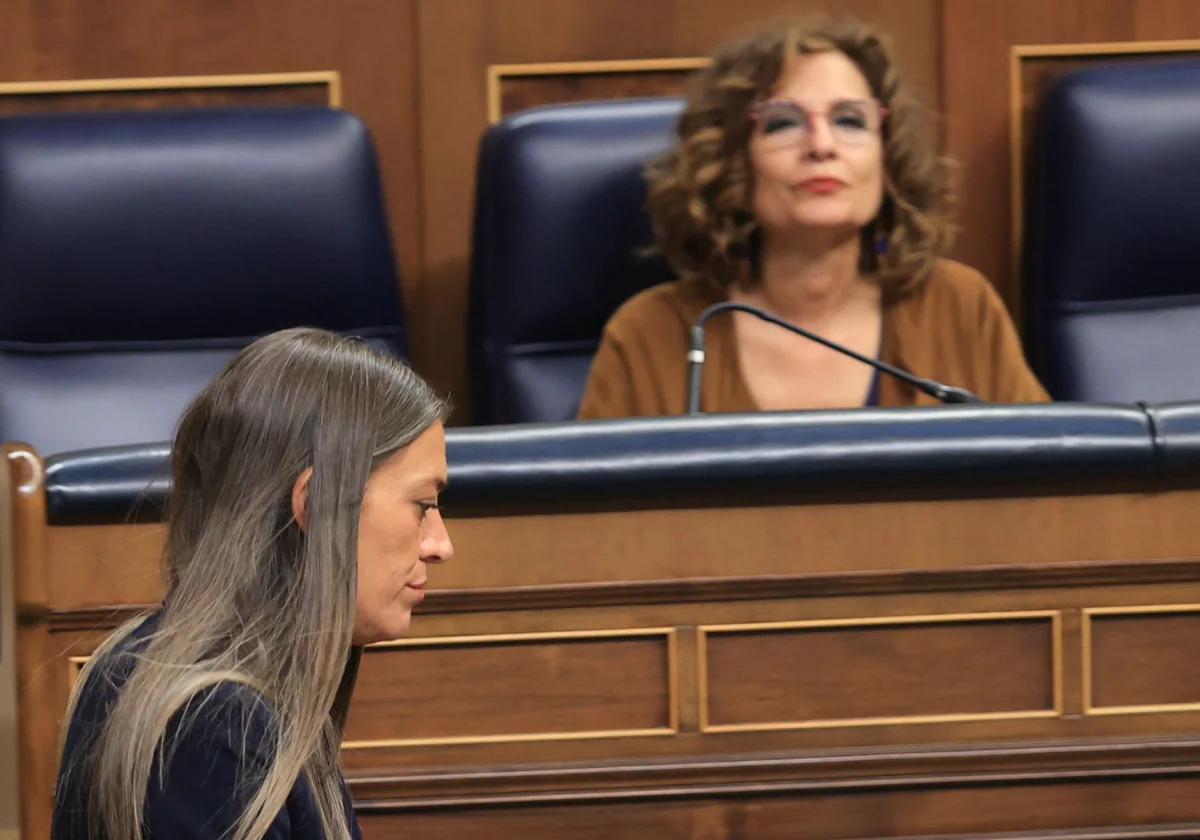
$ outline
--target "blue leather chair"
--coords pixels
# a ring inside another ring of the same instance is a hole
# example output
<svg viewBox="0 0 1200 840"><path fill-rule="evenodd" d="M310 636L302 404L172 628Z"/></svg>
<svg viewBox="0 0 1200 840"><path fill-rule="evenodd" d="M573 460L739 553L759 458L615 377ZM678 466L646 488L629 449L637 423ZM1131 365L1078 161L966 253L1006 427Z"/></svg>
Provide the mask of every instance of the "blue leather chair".
<svg viewBox="0 0 1200 840"><path fill-rule="evenodd" d="M169 439L183 406L238 350L260 334L295 325L311 325L362 336L406 357L408 346L396 268L372 142L362 121L347 113L323 108L298 107L35 115L0 119L0 441L20 440L47 454L84 448Z"/></svg>
<svg viewBox="0 0 1200 840"><path fill-rule="evenodd" d="M474 423L483 424L562 421L574 416L605 321L622 302L641 290L672 277L663 260L643 256L653 239L644 207L645 189L641 174L644 164L671 147L682 101L676 97L545 106L517 114L492 127L482 139L478 167L470 293L470 356Z"/></svg>
<svg viewBox="0 0 1200 840"><path fill-rule="evenodd" d="M1029 352L1035 368L1056 399L1103 401L1173 401L1200 398L1200 210L1200 60L1157 60L1098 67L1075 72L1060 79L1046 95L1036 122L1025 241Z"/></svg>

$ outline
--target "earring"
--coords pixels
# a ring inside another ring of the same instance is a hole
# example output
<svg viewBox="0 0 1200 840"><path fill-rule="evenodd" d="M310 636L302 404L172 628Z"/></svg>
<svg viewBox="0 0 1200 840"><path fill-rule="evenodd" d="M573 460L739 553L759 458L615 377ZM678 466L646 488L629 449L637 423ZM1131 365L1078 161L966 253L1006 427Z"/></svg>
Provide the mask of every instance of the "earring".
<svg viewBox="0 0 1200 840"><path fill-rule="evenodd" d="M889 243L888 238L885 233L880 232L876 237L875 242L875 252L877 257L883 257L887 252L889 248Z"/></svg>

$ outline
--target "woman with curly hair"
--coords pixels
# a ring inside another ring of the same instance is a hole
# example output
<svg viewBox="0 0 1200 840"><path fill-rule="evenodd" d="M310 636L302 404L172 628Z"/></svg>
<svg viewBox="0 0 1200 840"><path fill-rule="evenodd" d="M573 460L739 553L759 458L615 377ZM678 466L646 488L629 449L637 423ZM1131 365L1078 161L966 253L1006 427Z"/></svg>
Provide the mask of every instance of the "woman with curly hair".
<svg viewBox="0 0 1200 840"><path fill-rule="evenodd" d="M755 305L864 354L928 378L966 388L989 402L1046 401L1047 394L1028 367L1013 322L991 284L978 272L944 257L953 235L951 165L940 156L881 39L866 26L785 22L716 49L711 64L693 78L678 126L679 145L647 169L648 206L659 248L680 279L651 288L627 301L607 323L578 414L581 419L683 413L689 328L707 306L725 299ZM735 412L929 404L934 399L859 362L743 312L721 312L708 322L702 411Z"/></svg>

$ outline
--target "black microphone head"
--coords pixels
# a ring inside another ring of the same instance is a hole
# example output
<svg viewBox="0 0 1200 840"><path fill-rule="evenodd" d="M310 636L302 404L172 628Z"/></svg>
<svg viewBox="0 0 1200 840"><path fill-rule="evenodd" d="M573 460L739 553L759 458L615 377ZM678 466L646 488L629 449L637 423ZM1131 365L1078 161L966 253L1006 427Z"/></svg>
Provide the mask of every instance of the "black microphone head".
<svg viewBox="0 0 1200 840"><path fill-rule="evenodd" d="M939 399L944 403L949 404L980 404L986 402L982 399L966 389L954 386L942 385L940 389Z"/></svg>

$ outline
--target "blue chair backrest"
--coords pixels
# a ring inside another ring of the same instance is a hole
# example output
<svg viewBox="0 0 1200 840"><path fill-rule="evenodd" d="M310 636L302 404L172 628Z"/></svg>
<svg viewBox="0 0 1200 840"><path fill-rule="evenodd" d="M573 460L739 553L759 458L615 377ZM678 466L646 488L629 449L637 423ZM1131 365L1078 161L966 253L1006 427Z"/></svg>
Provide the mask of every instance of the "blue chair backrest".
<svg viewBox="0 0 1200 840"><path fill-rule="evenodd" d="M316 106L30 115L0 119L0 441L21 440L45 454L75 449L169 439L183 406L239 349L260 335L290 326L314 326L362 336L406 357L408 346L400 290L373 145L364 124L349 113Z"/></svg>
<svg viewBox="0 0 1200 840"><path fill-rule="evenodd" d="M562 421L574 416L604 324L619 305L637 292L672 277L663 260L643 255L653 239L644 207L645 188L641 173L646 163L671 148L683 101L674 97L547 106L517 114L492 127L482 139L478 164L471 280L470 345L473 415L476 424Z"/></svg>
<svg viewBox="0 0 1200 840"><path fill-rule="evenodd" d="M1051 393L1060 400L1111 401L1167 401L1200 398L1200 229L1200 61L1178 59L1116 64L1077 71L1060 79L1045 96L1036 124L1025 241L1025 256L1031 361Z"/></svg>

